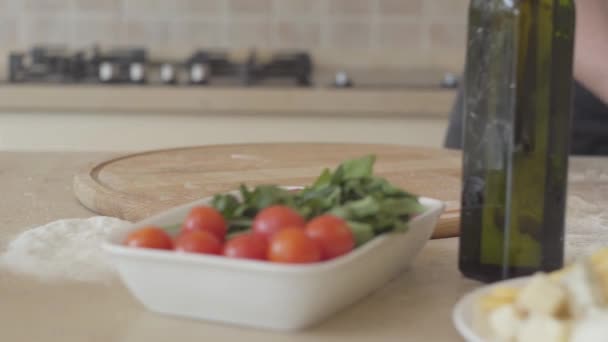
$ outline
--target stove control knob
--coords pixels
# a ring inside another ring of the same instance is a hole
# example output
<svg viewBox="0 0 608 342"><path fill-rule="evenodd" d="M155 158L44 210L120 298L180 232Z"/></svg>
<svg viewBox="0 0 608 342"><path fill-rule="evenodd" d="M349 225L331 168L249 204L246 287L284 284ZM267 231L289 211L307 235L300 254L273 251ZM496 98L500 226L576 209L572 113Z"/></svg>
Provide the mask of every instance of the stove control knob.
<svg viewBox="0 0 608 342"><path fill-rule="evenodd" d="M350 87L353 85L352 81L350 77L347 73L343 71L340 71L335 74L334 84L336 87L343 88Z"/></svg>
<svg viewBox="0 0 608 342"><path fill-rule="evenodd" d="M176 82L176 74L175 69L173 65L168 63L163 63L160 67L160 78L163 83L167 84L171 84Z"/></svg>
<svg viewBox="0 0 608 342"><path fill-rule="evenodd" d="M458 85L458 78L455 74L451 73L446 73L443 78L441 82L441 86L445 88L456 88Z"/></svg>
<svg viewBox="0 0 608 342"><path fill-rule="evenodd" d="M194 84L206 84L208 80L209 74L207 65L200 63L195 63L191 65L190 70L190 82Z"/></svg>
<svg viewBox="0 0 608 342"><path fill-rule="evenodd" d="M113 64L109 62L101 62L99 66L98 73L98 77L100 81L105 83L107 82L111 82L115 77L115 69Z"/></svg>
<svg viewBox="0 0 608 342"><path fill-rule="evenodd" d="M131 63L129 66L129 78L130 82L135 83L143 83L145 80L145 71L144 66L140 63Z"/></svg>

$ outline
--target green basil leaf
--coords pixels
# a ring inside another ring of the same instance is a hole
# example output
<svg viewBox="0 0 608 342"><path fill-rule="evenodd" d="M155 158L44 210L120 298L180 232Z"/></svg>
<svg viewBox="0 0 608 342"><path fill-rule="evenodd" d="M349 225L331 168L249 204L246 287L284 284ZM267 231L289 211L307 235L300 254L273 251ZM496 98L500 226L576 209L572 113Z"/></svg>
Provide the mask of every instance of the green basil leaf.
<svg viewBox="0 0 608 342"><path fill-rule="evenodd" d="M324 169L322 173L317 179L312 186L312 188L316 188L323 187L327 186L331 184L332 176L332 172L328 169Z"/></svg>
<svg viewBox="0 0 608 342"><path fill-rule="evenodd" d="M355 238L356 246L359 246L369 241L374 238L374 231L371 225L364 223L352 221L346 221Z"/></svg>
<svg viewBox="0 0 608 342"><path fill-rule="evenodd" d="M363 218L369 216L375 215L379 212L381 208L379 203L373 196L368 196L362 199L350 202L343 206L343 209L346 210L346 214L348 218Z"/></svg>
<svg viewBox="0 0 608 342"><path fill-rule="evenodd" d="M243 184L238 188L243 199L239 200L234 195L218 195L213 198L212 205L223 213L229 224L229 237L250 230L254 218L258 212L271 205L286 205L292 207L307 219L323 214L328 213L341 217L348 222L358 246L381 234L394 231L407 231L409 219L415 214L423 212L424 208L419 202L417 197L397 187L384 178L373 176L375 156L369 155L359 158L345 161L334 170L324 169L312 185L294 193L274 185L259 185L250 189Z"/></svg>
<svg viewBox="0 0 608 342"><path fill-rule="evenodd" d="M372 176L374 161L375 163L375 155L369 155L358 159L349 160L342 163L341 167L343 171L343 179L353 179Z"/></svg>
<svg viewBox="0 0 608 342"><path fill-rule="evenodd" d="M239 235L246 234L251 232L251 229L244 229L246 230L233 231L226 235L226 239L228 240L233 238Z"/></svg>
<svg viewBox="0 0 608 342"><path fill-rule="evenodd" d="M181 223L177 223L179 224L170 225L170 226L163 227L166 232L170 235L173 236L177 235L180 231L182 226Z"/></svg>
<svg viewBox="0 0 608 342"><path fill-rule="evenodd" d="M211 203L213 207L220 211L224 217L228 218L232 218L234 215L236 210L239 208L240 204L239 200L233 195L229 194L219 195L214 196Z"/></svg>
<svg viewBox="0 0 608 342"><path fill-rule="evenodd" d="M407 231L409 227L409 223L407 221L399 220L401 221L396 221L393 231L398 232L405 232Z"/></svg>

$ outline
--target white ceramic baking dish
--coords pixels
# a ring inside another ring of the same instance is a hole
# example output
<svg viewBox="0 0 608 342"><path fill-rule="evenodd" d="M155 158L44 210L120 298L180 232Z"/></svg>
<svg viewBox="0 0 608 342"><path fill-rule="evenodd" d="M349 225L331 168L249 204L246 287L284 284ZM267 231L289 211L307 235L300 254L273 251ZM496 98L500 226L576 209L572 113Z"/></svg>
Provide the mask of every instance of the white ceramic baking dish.
<svg viewBox="0 0 608 342"><path fill-rule="evenodd" d="M132 225L127 231L117 232L104 245L125 284L135 297L148 309L154 312L204 320L277 330L298 330L316 323L367 295L397 275L409 265L431 236L444 205L441 201L421 197L421 202L428 210L412 219L408 232L382 235L341 257L326 262L304 265L291 265L249 260L231 259L225 257L125 247L121 243L128 232L146 225L170 226L181 222L193 206L209 204L209 197L170 210Z"/></svg>

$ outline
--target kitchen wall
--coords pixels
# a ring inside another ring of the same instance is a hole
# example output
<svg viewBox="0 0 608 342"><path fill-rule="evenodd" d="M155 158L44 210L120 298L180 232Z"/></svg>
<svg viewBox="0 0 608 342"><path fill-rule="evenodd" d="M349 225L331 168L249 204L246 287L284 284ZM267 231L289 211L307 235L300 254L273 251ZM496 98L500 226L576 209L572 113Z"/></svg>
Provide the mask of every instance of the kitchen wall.
<svg viewBox="0 0 608 342"><path fill-rule="evenodd" d="M373 56L385 63L417 63L435 60L442 65L459 66L463 58L467 0L0 0L0 42L5 49L26 48L39 43L58 43L81 47L96 42L103 44L143 44L159 51L190 51L194 46L240 48L255 46L259 48L303 48L318 51L344 52L338 58L348 57L343 63L357 61L363 56Z"/></svg>
<svg viewBox="0 0 608 342"><path fill-rule="evenodd" d="M447 124L447 120L431 120L423 118L384 118L371 115L347 118L336 116L312 116L308 113L286 116L258 115L231 115L213 114L201 115L154 113L143 114L121 113L2 113L0 117L0 150L70 151L137 151L207 144L273 142L342 142L396 144L437 147L442 143Z"/></svg>
<svg viewBox="0 0 608 342"><path fill-rule="evenodd" d="M301 48L313 53L316 67L327 66L329 71L339 67L385 68L392 72L393 68L460 72L464 58L467 0L0 0L0 67L8 51L30 48L34 44L66 44L75 48L87 47L96 42L104 46L127 45L144 45L154 55L171 55L182 58L197 48L226 48L231 51L253 47L265 49ZM57 100L45 102L37 95L40 90L17 86L24 102L32 101L38 104L35 111L15 110L0 99L0 150L138 150L187 145L235 142L298 141L346 141L438 146L442 143L451 104L445 105L445 115L428 117L418 112L383 118L375 111L356 117L304 112L299 115L279 116L263 113L249 114L205 112L196 113L103 111L98 110L84 111L65 110ZM409 93L404 89L403 94L425 108L425 103L415 92ZM98 93L97 98L104 98L104 86L89 90ZM443 99L447 90L436 89L438 96ZM171 104L176 99L169 96L165 100ZM377 105L382 106L385 102L377 100ZM236 100L227 95L229 103ZM0 80L5 69L0 68Z"/></svg>

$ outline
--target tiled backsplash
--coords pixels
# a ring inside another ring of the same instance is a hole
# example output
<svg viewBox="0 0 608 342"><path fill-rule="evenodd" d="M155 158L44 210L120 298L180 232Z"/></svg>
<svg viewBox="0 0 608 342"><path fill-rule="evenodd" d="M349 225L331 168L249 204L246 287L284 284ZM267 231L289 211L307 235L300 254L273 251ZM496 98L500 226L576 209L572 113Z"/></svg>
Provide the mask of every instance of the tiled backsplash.
<svg viewBox="0 0 608 342"><path fill-rule="evenodd" d="M442 55L444 60L452 57L461 60L464 49L467 0L0 0L0 39L5 49L25 48L38 43L65 43L77 47L87 46L94 42L104 45L142 45L159 50L190 50L195 47L260 48L299 48L340 51L350 55L374 51L377 55L383 51L399 51L403 55L411 54L423 58Z"/></svg>

